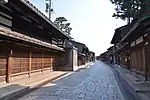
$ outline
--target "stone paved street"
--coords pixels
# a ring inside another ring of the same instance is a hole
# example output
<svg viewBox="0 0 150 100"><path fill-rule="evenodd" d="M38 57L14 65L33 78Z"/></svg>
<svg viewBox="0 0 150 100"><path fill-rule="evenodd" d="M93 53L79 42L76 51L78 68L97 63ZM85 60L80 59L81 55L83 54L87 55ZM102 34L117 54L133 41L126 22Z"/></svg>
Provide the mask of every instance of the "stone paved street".
<svg viewBox="0 0 150 100"><path fill-rule="evenodd" d="M21 98L20 100L124 100L116 81L113 73L110 67L101 62L97 62L89 68L87 69L83 69L79 71L69 75L56 81L52 83L50 83L43 87Z"/></svg>

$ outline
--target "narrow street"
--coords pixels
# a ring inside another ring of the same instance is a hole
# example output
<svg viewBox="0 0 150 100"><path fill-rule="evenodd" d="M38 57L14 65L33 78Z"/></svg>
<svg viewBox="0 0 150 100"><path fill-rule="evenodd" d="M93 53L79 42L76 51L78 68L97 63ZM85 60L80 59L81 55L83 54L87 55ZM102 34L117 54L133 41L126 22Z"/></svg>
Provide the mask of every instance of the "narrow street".
<svg viewBox="0 0 150 100"><path fill-rule="evenodd" d="M124 100L123 96L113 74L112 69L108 66L101 62L97 62L89 68L80 70L81 71L76 72L58 80L52 83L50 83L31 93L19 99L22 100Z"/></svg>
<svg viewBox="0 0 150 100"><path fill-rule="evenodd" d="M0 0L0 100L150 100L150 21L150 0Z"/></svg>

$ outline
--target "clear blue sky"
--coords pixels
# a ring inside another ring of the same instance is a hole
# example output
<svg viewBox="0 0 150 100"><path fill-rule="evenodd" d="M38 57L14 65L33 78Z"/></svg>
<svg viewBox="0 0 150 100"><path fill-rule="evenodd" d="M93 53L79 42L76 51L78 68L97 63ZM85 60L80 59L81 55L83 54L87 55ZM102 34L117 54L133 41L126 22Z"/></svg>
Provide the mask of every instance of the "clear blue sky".
<svg viewBox="0 0 150 100"><path fill-rule="evenodd" d="M53 22L56 17L64 17L68 19L68 22L70 22L73 29L71 32L71 36L77 41L81 42L87 45L91 51L93 51L98 55L101 53L105 52L111 45L110 46L110 42L112 38L114 33L114 29L123 25L127 23L126 22L119 19L112 18L112 15L114 11L114 4L113 6L110 2L110 0L52 0L53 3L52 4L54 11L55 11L52 16L52 20ZM43 0L32 0L32 3L40 10L44 13L46 14L45 11L45 1Z"/></svg>

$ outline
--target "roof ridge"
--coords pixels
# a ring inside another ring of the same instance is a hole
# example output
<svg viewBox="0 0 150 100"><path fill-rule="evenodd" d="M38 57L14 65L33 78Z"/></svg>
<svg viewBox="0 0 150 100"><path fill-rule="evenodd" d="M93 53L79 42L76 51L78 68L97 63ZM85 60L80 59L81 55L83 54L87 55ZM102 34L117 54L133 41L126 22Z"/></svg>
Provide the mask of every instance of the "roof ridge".
<svg viewBox="0 0 150 100"><path fill-rule="evenodd" d="M43 17L43 19L44 19L50 24L64 35L69 38L73 38L65 33L52 22L48 17L44 14L35 6L27 0L19 0L22 2L26 4L28 5L26 6L29 6L32 10L36 10L36 11L39 16ZM39 12L39 13L38 14L38 12Z"/></svg>

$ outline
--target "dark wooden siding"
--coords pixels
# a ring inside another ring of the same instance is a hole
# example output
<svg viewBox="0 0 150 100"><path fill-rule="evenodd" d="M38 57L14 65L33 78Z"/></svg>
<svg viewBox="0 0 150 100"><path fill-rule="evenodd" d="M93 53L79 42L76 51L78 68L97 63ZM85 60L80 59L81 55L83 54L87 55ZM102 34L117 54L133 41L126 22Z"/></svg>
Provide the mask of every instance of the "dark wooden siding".
<svg viewBox="0 0 150 100"><path fill-rule="evenodd" d="M131 69L136 69L137 63L136 56L136 52L135 52L132 50L130 54L130 63Z"/></svg>
<svg viewBox="0 0 150 100"><path fill-rule="evenodd" d="M0 76L2 76L6 75L6 69L7 59L7 54L8 56L7 51L6 45L5 45L1 43L0 44L0 48L1 46L0 51Z"/></svg>
<svg viewBox="0 0 150 100"><path fill-rule="evenodd" d="M5 76L6 74L6 70L7 58L4 56L0 56L0 76Z"/></svg>
<svg viewBox="0 0 150 100"><path fill-rule="evenodd" d="M64 67L69 66L65 64L65 55L60 54L60 55L53 56L52 59L52 63L53 61L52 66L53 70L63 70Z"/></svg>
<svg viewBox="0 0 150 100"><path fill-rule="evenodd" d="M6 76L6 72L7 60L7 48L4 47L6 46L0 43L0 81L4 81Z"/></svg>
<svg viewBox="0 0 150 100"><path fill-rule="evenodd" d="M121 52L120 59L120 64L124 66L126 69L128 66L128 57L127 52L123 52L122 54Z"/></svg>
<svg viewBox="0 0 150 100"><path fill-rule="evenodd" d="M131 69L135 70L139 72L144 73L145 67L145 60L144 47L143 49L142 44L138 45L137 46L132 48L130 52L130 63Z"/></svg>
<svg viewBox="0 0 150 100"><path fill-rule="evenodd" d="M12 17L9 15L5 13L1 10L0 13L0 26L3 27L11 28L12 26ZM4 9L3 7L2 9ZM1 8L1 7L0 6L0 8Z"/></svg>

